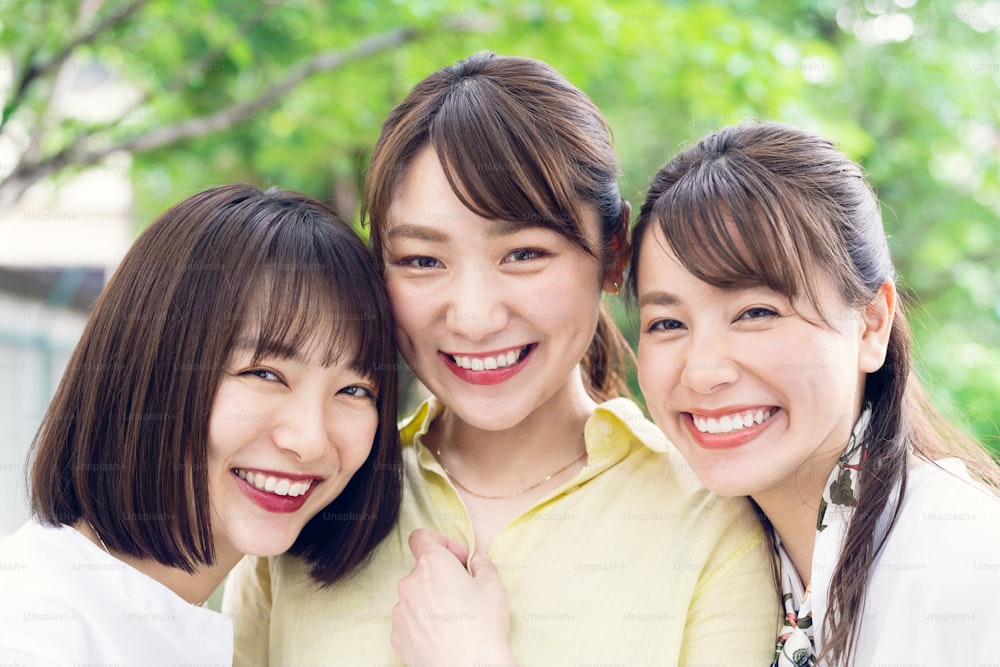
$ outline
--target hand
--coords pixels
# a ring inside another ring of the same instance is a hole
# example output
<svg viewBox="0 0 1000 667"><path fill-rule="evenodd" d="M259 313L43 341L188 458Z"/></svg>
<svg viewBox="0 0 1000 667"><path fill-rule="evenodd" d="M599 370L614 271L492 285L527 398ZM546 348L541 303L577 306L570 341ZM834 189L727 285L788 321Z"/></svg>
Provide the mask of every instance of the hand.
<svg viewBox="0 0 1000 667"><path fill-rule="evenodd" d="M477 554L469 560L469 551L465 546L427 529L417 529L409 536L409 547L417 561L414 569L398 583L399 602L394 606L391 639L394 650L409 666L428 665L454 667L467 667L474 664L486 664L516 667L508 645L509 621L507 594L494 564L485 555Z"/></svg>

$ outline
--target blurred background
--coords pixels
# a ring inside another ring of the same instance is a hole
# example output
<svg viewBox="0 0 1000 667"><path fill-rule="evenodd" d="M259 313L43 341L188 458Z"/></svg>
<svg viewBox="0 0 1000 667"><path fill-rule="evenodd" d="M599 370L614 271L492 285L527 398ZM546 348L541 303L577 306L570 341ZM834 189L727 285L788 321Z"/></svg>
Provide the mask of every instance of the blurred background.
<svg viewBox="0 0 1000 667"><path fill-rule="evenodd" d="M349 219L358 219L360 185L381 121L417 80L478 49L545 59L591 96L610 120L623 166L622 193L638 208L652 172L679 148L713 128L751 118L785 120L825 133L865 167L878 191L917 340L920 370L940 407L977 437L1000 453L1000 133L1000 0L733 0L729 2L466 0L322 1L0 0L0 460L0 536L14 531L25 518L24 456L98 292L138 232L169 205L208 186L235 181L300 190L326 201ZM616 303L620 323L633 337L634 325Z"/></svg>

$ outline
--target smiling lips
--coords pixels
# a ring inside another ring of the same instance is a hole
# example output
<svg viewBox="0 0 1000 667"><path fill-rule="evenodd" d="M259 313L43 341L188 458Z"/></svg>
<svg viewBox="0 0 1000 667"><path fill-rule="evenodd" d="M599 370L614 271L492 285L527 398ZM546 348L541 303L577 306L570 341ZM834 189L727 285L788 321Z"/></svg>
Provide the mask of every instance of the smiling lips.
<svg viewBox="0 0 1000 667"><path fill-rule="evenodd" d="M313 480L295 481L285 478L279 478L265 475L264 473L255 473L237 469L237 473L239 477L254 485L257 489L272 492L276 495L293 497L303 495L310 487Z"/></svg>
<svg viewBox="0 0 1000 667"><path fill-rule="evenodd" d="M723 413L716 411L714 416L699 415L691 413L682 413L693 437L699 445L707 449L724 449L737 447L756 437L762 430L770 426L770 420L779 410L774 407L758 407Z"/></svg>
<svg viewBox="0 0 1000 667"><path fill-rule="evenodd" d="M470 384L483 385L491 385L500 383L515 375L522 369L535 348L537 344L530 344L524 346L480 354L454 354L439 352L440 356L444 359L448 368L457 376Z"/></svg>
<svg viewBox="0 0 1000 667"><path fill-rule="evenodd" d="M321 479L316 477L304 476L289 477L279 474L271 474L261 471L250 471L242 469L232 469L233 474L240 480L238 484L241 490L252 501L267 512L288 513L296 511L304 505L312 490Z"/></svg>

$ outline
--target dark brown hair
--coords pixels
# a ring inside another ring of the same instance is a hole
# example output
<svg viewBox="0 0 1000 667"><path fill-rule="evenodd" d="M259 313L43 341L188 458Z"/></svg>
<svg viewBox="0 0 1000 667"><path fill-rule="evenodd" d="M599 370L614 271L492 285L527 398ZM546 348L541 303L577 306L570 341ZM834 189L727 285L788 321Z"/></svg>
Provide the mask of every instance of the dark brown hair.
<svg viewBox="0 0 1000 667"><path fill-rule="evenodd" d="M657 225L676 258L697 278L716 287L731 289L764 286L794 300L804 298L819 311L815 271L824 271L832 277L846 305L859 308L871 302L882 283L896 279L882 223L880 205L861 168L825 138L784 123L759 123L721 128L675 156L656 173L634 229L628 291L635 295L641 245L649 239L651 225ZM895 312L885 362L879 370L867 375L863 400L872 407L871 419L863 440L868 453L860 473L858 500L831 583L824 627L824 659L831 664L849 664L860 626L866 592L874 564L888 533L877 529L883 514L905 490L908 458L913 453L929 461L956 454L965 459L979 478L993 488L1000 488L1000 472L983 449L949 424L930 404L912 368L911 337L900 305ZM774 539L769 523L761 511L768 537Z"/></svg>
<svg viewBox="0 0 1000 667"><path fill-rule="evenodd" d="M383 284L361 239L326 206L301 194L278 190L262 191L249 185L226 185L200 192L167 210L139 236L99 297L33 444L30 477L32 513L39 521L51 525L89 521L111 549L189 571L214 561L209 504L197 500L207 497L207 444L210 413L225 361L244 327L251 326L257 341L256 356L296 349L308 341L325 341L324 364L347 355L351 368L372 380L377 389L378 427L371 454L336 500L307 523L291 550L310 560L315 578L330 584L359 563L390 529L397 516L401 493L394 341L390 307Z"/></svg>
<svg viewBox="0 0 1000 667"><path fill-rule="evenodd" d="M620 168L612 146L608 124L590 99L547 64L533 59L499 56L483 51L436 72L419 82L387 118L374 148L365 186L363 217L371 226L371 245L377 260L382 258L389 211L399 185L416 155L426 146L433 146L455 195L469 209L483 218L541 226L555 231L598 260L605 271L614 258L614 248L624 248L627 212L616 181ZM602 305L597 330L582 363L591 396L598 401L628 393L623 365L633 356L627 342ZM600 226L599 246L586 237L582 224L586 210L596 211Z"/></svg>

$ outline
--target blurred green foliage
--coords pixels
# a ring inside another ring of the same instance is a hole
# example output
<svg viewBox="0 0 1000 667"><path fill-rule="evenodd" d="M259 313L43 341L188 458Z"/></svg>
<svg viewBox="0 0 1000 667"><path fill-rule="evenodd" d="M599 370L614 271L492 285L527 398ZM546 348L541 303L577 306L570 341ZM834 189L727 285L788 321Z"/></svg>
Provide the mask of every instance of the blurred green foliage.
<svg viewBox="0 0 1000 667"><path fill-rule="evenodd" d="M151 0L123 22L76 50L76 63L90 63L136 90L143 100L119 122L104 125L66 119L44 137L42 152L56 153L81 132L109 145L250 98L316 53L349 49L367 39L402 28L414 30L397 46L308 77L268 107L248 114L232 127L134 155L132 170L138 227L182 197L215 183L241 181L301 190L328 201L347 215L357 217L359 184L382 119L416 81L444 65L480 49L545 59L590 95L609 117L623 165L622 190L637 208L649 177L676 149L710 129L751 118L786 120L825 133L866 167L884 205L885 222L914 324L921 371L940 407L999 452L1000 405L1000 107L995 103L1000 75L1000 3L942 0L734 0L730 2L447 0L246 2L234 0ZM55 54L78 29L76 1L0 0L0 51L15 82L27 63ZM5 113L4 120L44 115L53 83L42 81ZM104 2L97 15L108 16L127 3ZM624 328L633 331L623 307L615 305Z"/></svg>

